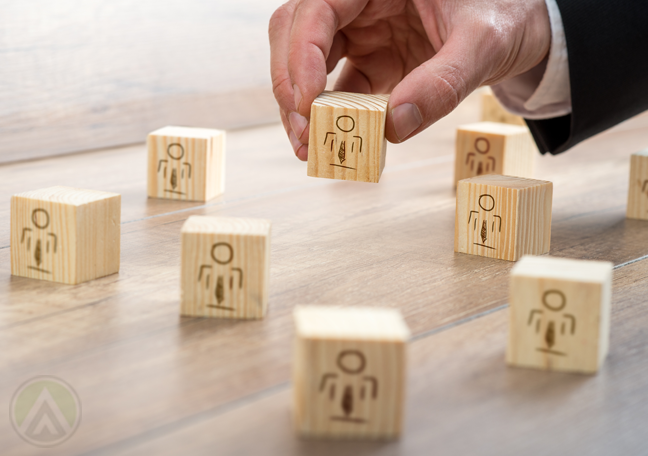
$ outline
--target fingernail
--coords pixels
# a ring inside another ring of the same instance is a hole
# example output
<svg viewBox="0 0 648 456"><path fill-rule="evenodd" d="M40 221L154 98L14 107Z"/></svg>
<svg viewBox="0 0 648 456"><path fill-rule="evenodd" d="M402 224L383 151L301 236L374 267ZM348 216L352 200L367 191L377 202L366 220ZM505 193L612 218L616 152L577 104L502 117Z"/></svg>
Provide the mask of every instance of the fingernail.
<svg viewBox="0 0 648 456"><path fill-rule="evenodd" d="M299 149L304 146L303 145L297 138L293 132L289 132L289 139L293 148L295 155L297 155L299 151Z"/></svg>
<svg viewBox="0 0 648 456"><path fill-rule="evenodd" d="M293 85L294 95L294 99L297 112L299 109L300 104L302 100L302 96L301 92L299 88L296 84Z"/></svg>
<svg viewBox="0 0 648 456"><path fill-rule="evenodd" d="M403 103L392 110L392 116L395 132L399 140L402 141L406 138L421 125L423 120L420 112L417 106L411 103Z"/></svg>
<svg viewBox="0 0 648 456"><path fill-rule="evenodd" d="M294 133L298 140L302 140L302 136L304 132L308 125L308 120L296 112L291 112L289 116L289 122Z"/></svg>

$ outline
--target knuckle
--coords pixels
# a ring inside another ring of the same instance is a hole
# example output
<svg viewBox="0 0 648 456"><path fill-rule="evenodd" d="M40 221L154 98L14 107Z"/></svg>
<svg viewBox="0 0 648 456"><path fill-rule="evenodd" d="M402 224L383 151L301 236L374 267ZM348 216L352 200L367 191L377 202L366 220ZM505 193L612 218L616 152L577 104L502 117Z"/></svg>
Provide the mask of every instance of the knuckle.
<svg viewBox="0 0 648 456"><path fill-rule="evenodd" d="M465 79L457 68L450 66L445 66L438 71L435 75L437 90L438 99L436 101L437 106L441 105L444 116L456 108L459 104L467 95L467 85Z"/></svg>
<svg viewBox="0 0 648 456"><path fill-rule="evenodd" d="M292 93L292 86L291 82L289 78L284 76L278 76L272 78L272 88L274 96L278 103L282 109L292 109L292 105L294 101Z"/></svg>

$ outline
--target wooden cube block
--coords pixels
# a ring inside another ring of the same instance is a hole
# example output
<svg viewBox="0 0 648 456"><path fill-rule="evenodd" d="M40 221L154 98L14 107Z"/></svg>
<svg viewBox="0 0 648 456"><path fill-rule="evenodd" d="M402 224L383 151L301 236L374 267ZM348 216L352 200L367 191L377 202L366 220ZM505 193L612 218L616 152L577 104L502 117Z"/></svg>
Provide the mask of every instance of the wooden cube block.
<svg viewBox="0 0 648 456"><path fill-rule="evenodd" d="M120 264L120 220L121 198L120 194L91 190L85 190L61 186L56 186L13 195L11 201L11 270L14 275L69 284L77 284L118 272Z"/></svg>
<svg viewBox="0 0 648 456"><path fill-rule="evenodd" d="M627 209L627 218L648 220L648 149L631 155L630 170L629 187Z"/></svg>
<svg viewBox="0 0 648 456"><path fill-rule="evenodd" d="M506 358L510 365L554 370L593 373L599 369L608 351L610 322L610 311L613 264L608 262L575 260L559 258L525 256L516 264L511 273L510 288L509 337Z"/></svg>
<svg viewBox="0 0 648 456"><path fill-rule="evenodd" d="M263 318L267 310L270 260L270 234L271 224L268 220L199 216L192 216L183 224L181 238L181 315L247 319Z"/></svg>
<svg viewBox="0 0 648 456"><path fill-rule="evenodd" d="M168 126L150 133L147 138L148 150L148 197L196 201L206 201L224 193L225 161L225 132L220 130L201 128L195 128Z"/></svg>
<svg viewBox="0 0 648 456"><path fill-rule="evenodd" d="M501 174L522 177L532 177L533 171L534 157L537 150L528 128L520 126L493 122L482 122L461 126L457 129L455 166L455 187L459 180L485 174Z"/></svg>
<svg viewBox="0 0 648 456"><path fill-rule="evenodd" d="M455 251L512 261L518 260L522 255L529 254L541 255L548 252L550 247L552 196L552 182L500 175L483 175L459 181L457 189L456 221L455 226Z"/></svg>
<svg viewBox="0 0 648 456"><path fill-rule="evenodd" d="M482 94L481 98L482 102L482 113L481 120L484 121L505 123L514 125L525 126L526 128L526 123L522 117L509 113L499 102L490 89Z"/></svg>
<svg viewBox="0 0 648 456"><path fill-rule="evenodd" d="M390 439L398 437L402 431L406 364L406 343L410 335L408 328L398 311L391 309L369 308L348 308L312 306L296 308L294 313L296 328L293 371L295 426L301 435L317 437Z"/></svg>
<svg viewBox="0 0 648 456"><path fill-rule="evenodd" d="M370 95L340 92L324 92L313 102L311 110L308 158L308 176L377 183L385 166L386 150L385 126L388 95Z"/></svg>

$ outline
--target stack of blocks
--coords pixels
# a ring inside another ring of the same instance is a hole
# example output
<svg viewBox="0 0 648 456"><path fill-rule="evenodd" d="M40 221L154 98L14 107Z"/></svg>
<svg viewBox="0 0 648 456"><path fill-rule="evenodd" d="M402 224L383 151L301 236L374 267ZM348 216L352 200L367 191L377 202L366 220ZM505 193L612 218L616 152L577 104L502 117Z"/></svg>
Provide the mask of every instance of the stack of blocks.
<svg viewBox="0 0 648 456"><path fill-rule="evenodd" d="M389 439L398 437L402 432L406 363L406 343L410 336L409 330L398 311L389 309L369 308L312 307L297 307L294 312L296 331L293 365L293 377L295 425L300 435L316 437Z"/></svg>
<svg viewBox="0 0 648 456"><path fill-rule="evenodd" d="M485 174L499 174L522 177L532 177L533 173L534 156L537 150L529 132L526 127L492 122L481 122L458 127L456 141L455 170L455 187L460 180Z"/></svg>
<svg viewBox="0 0 648 456"><path fill-rule="evenodd" d="M263 318L267 310L270 257L270 234L271 224L268 220L199 216L190 216L183 225L181 235L181 315L249 319Z"/></svg>
<svg viewBox="0 0 648 456"><path fill-rule="evenodd" d="M310 119L308 166L308 176L376 183L378 183L385 164L386 152L385 126L388 95L369 95L340 92L323 92L312 104Z"/></svg>
<svg viewBox="0 0 648 456"><path fill-rule="evenodd" d="M545 257L526 256L519 261L512 270L510 284L509 338L506 358L509 365L585 373L597 372L608 352L613 263Z"/></svg>
<svg viewBox="0 0 648 456"><path fill-rule="evenodd" d="M11 200L11 270L14 275L69 284L76 284L118 272L120 263L120 220L121 196L113 193L56 186L14 195Z"/></svg>
<svg viewBox="0 0 648 456"><path fill-rule="evenodd" d="M148 150L148 197L195 201L207 201L223 193L225 177L225 131L212 129L169 126L150 133L147 138Z"/></svg>
<svg viewBox="0 0 648 456"><path fill-rule="evenodd" d="M524 254L538 255L548 253L550 246L552 198L553 187L551 182L500 175L484 175L459 181L457 191L455 234L455 251L511 261L516 261Z"/></svg>

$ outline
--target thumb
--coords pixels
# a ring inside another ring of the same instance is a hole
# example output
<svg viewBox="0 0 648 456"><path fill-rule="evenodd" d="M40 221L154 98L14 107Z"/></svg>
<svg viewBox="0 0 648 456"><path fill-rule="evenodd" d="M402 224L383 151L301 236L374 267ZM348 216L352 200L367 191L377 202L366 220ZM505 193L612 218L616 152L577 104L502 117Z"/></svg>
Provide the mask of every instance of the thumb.
<svg viewBox="0 0 648 456"><path fill-rule="evenodd" d="M466 96L481 85L491 70L489 60L478 56L484 50L469 40L451 37L434 57L413 70L395 87L390 96L386 129L386 138L393 143L399 143L419 133L455 109ZM462 36L459 32L455 37Z"/></svg>

